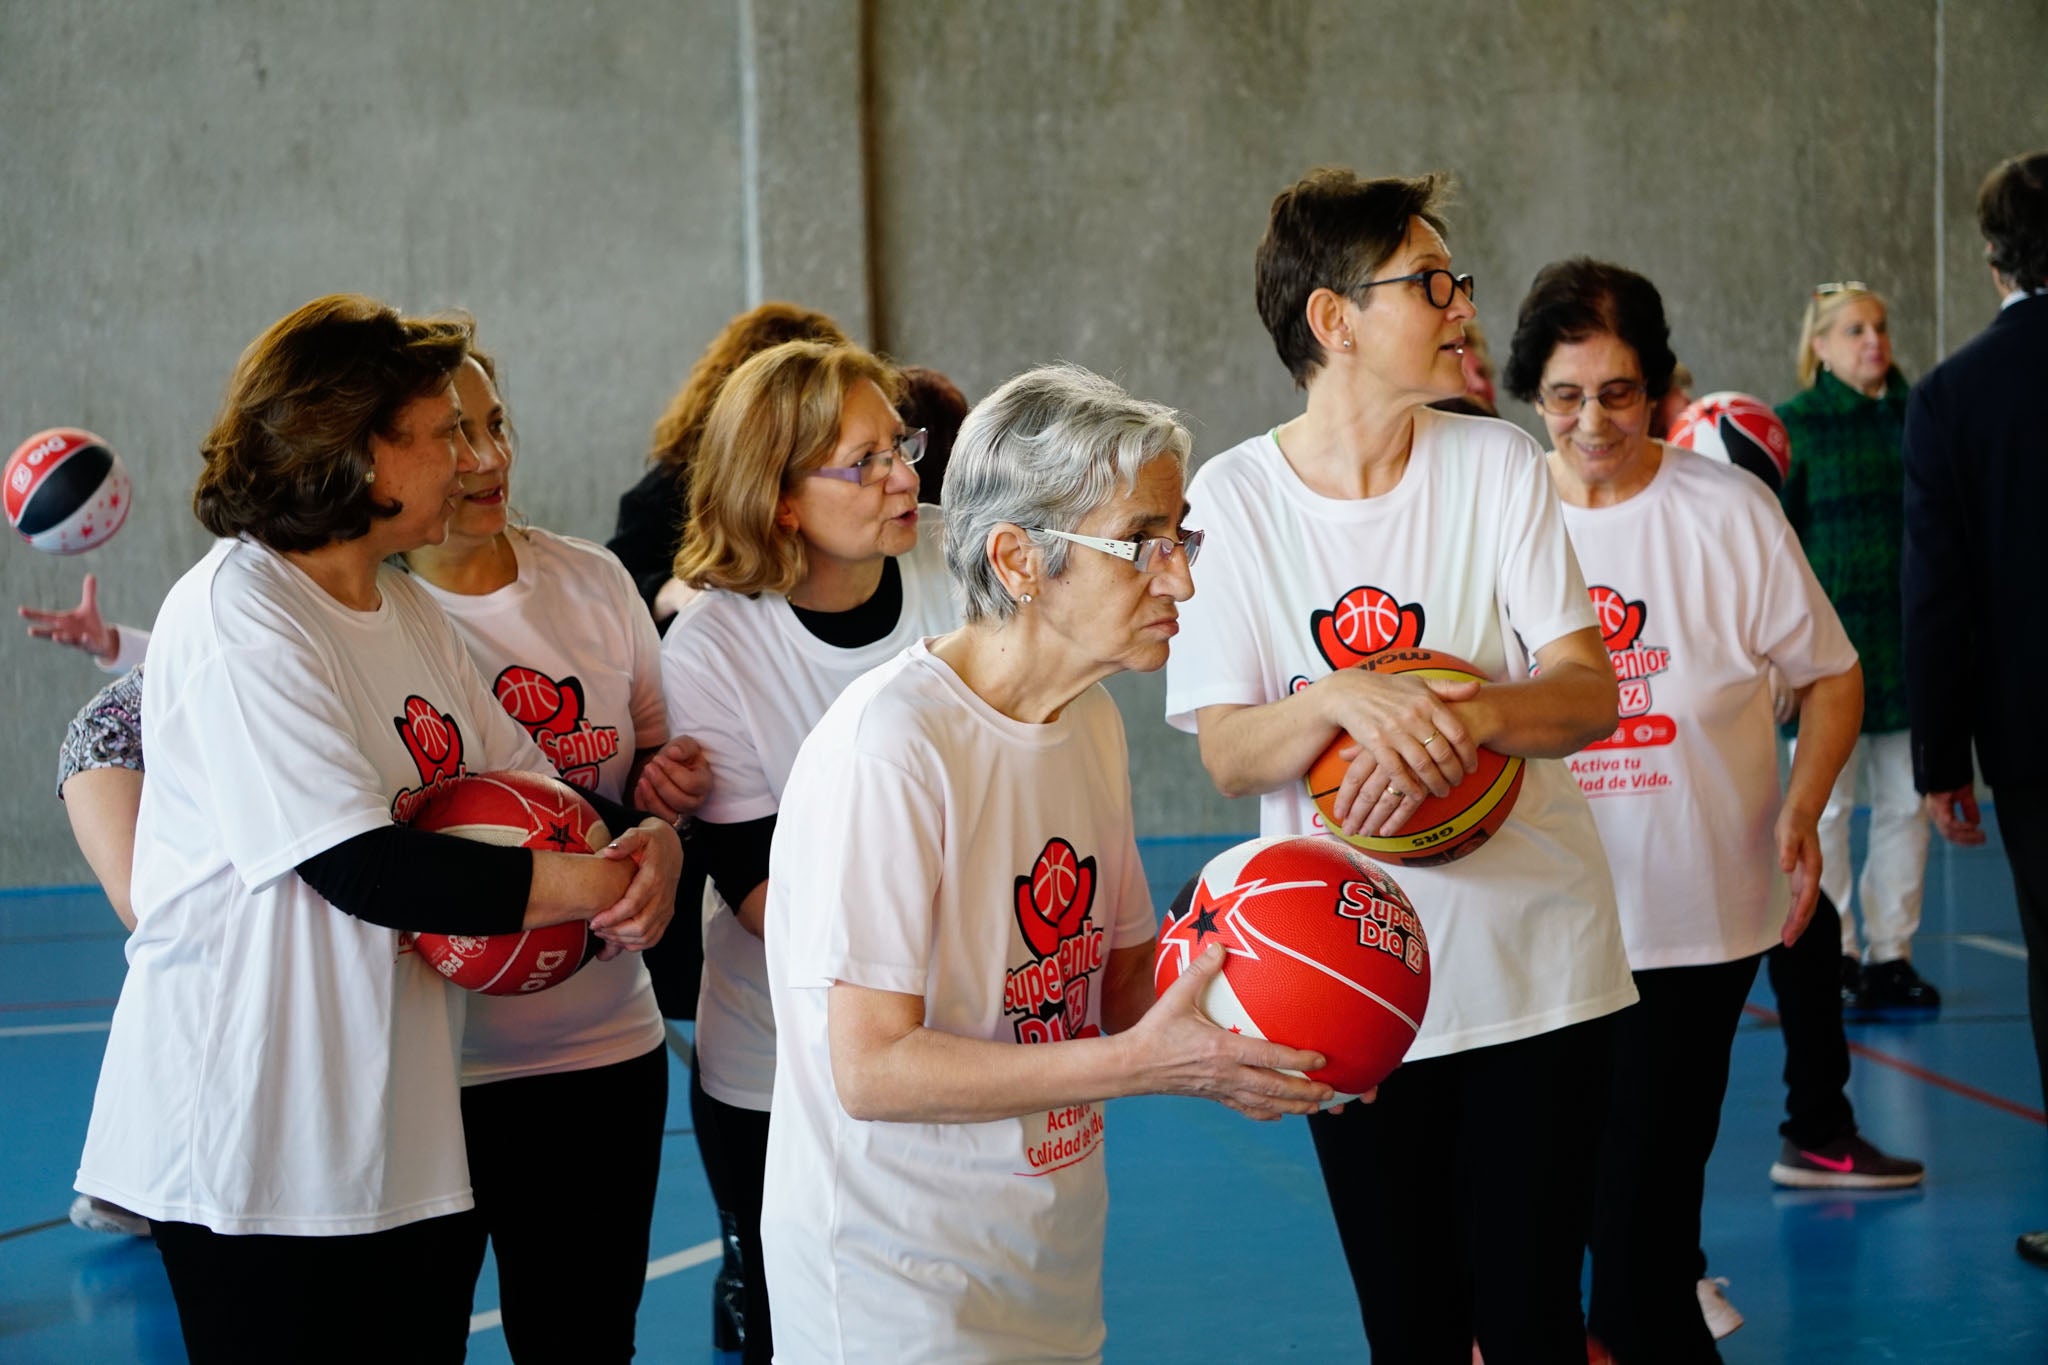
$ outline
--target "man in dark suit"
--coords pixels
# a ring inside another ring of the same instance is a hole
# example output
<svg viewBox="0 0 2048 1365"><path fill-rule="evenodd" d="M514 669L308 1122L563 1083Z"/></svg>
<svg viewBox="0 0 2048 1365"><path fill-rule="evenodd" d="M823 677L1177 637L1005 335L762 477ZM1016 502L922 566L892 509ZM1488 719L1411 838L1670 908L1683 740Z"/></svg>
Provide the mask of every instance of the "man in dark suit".
<svg viewBox="0 0 2048 1365"><path fill-rule="evenodd" d="M2039 572L2043 509L2048 509L2048 440L2040 394L2048 375L2048 151L2006 160L1990 173L1979 192L1978 216L2002 310L1985 330L1920 380L1910 395L1905 432L1904 648L1916 784L1941 835L1959 845L1980 845L1985 839L1973 793L1972 748L1996 806L2027 948L2030 1013L2044 1090L2048 1094L2048 778L2040 765L2041 696L2048 687L2048 613ZM2017 1251L2027 1260L2048 1266L2048 1231L2021 1235Z"/></svg>

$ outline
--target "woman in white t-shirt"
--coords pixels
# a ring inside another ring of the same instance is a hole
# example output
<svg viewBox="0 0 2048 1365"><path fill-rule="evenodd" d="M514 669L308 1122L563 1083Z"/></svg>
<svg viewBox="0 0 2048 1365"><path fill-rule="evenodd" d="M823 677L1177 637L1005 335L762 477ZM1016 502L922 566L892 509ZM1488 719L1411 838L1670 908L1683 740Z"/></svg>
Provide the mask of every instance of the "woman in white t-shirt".
<svg viewBox="0 0 2048 1365"><path fill-rule="evenodd" d="M1547 459L1621 691L1620 726L1568 760L1591 803L1611 868L1639 1004L1616 1018L1612 1095L1601 1139L1589 1327L1618 1360L1684 1364L1719 1360L1696 1293L1701 1202L1741 1010L1766 949L1798 939L1815 907L1821 859L1816 824L1860 729L1862 686L1856 654L1775 498L1749 473L1649 438L1649 418L1675 366L1660 296L1648 279L1620 267L1576 257L1543 268L1522 304L1505 378L1510 393L1536 405L1555 446ZM1774 664L1800 696L1802 738L1781 800L1769 670Z"/></svg>
<svg viewBox="0 0 2048 1365"><path fill-rule="evenodd" d="M1170 410L1132 399L1108 380L1064 365L1023 373L979 404L962 428L945 484L947 566L965 595L966 627L913 646L848 687L805 742L789 777L772 856L765 936L778 1038L763 1234L782 1362L1092 1361L1102 1354L1101 1264L1106 1202L1101 1101L1135 1093L1205 1094L1260 1118L1308 1111L1331 1096L1327 1087L1265 1068L1314 1069L1314 1056L1219 1031L1193 1005L1222 958L1215 946L1155 1004L1152 983L1156 925L1133 833L1127 753L1120 716L1101 679L1164 664L1201 536L1184 530L1187 433Z"/></svg>
<svg viewBox="0 0 2048 1365"><path fill-rule="evenodd" d="M893 404L900 383L890 367L854 344L794 341L764 350L737 368L719 391L692 464L690 518L675 576L701 592L680 609L661 647L670 726L699 740L717 779L691 833L691 856L712 880L692 1079L692 1123L741 1286L738 1319L745 1361L765 1365L774 1351L769 1296L761 1270L759 1225L776 1045L761 938L770 845L796 750L846 685L924 636L953 629L960 617L944 567L937 508L918 508L915 464L924 451L925 432L906 430Z"/></svg>
<svg viewBox="0 0 2048 1365"><path fill-rule="evenodd" d="M507 1345L516 1360L579 1362L630 1359L646 1261L668 1096L667 1034L640 954L593 963L552 991L528 998L471 997L463 1032L462 1111L477 1223L472 1262L480 1269L487 1236L495 1254ZM465 437L479 460L463 485L445 538L406 553L414 578L446 612L492 690L568 782L621 804L637 789L641 806L673 820L699 805L711 776L693 742L669 739L657 634L630 578L609 551L588 542L509 523L513 433L489 357L473 347L454 377ZM536 1152L604 1152L605 1186L573 1197L534 1198ZM578 1311L561 1311L565 1294Z"/></svg>
<svg viewBox="0 0 2048 1365"><path fill-rule="evenodd" d="M460 1360L466 1349L473 1219L458 1100L458 1045L465 999L411 951L404 929L486 934L586 918L608 940L607 955L655 942L671 913L681 849L658 820L624 832L602 858L508 849L406 828L402 821L435 784L469 770L553 768L494 699L442 611L388 557L440 539L476 457L465 440L452 378L470 342L467 321L413 321L361 296L327 296L276 323L244 352L204 453L194 511L221 541L169 591L153 636L141 715L148 765L135 841L129 969L114 1018L76 1187L150 1218L192 1360Z"/></svg>
<svg viewBox="0 0 2048 1365"><path fill-rule="evenodd" d="M1199 734L1202 761L1223 793L1261 796L1262 834L1325 833L1301 777L1338 736L1357 747L1335 809L1347 832L1394 833L1426 794L1446 794L1485 746L1528 759L1516 809L1484 847L1449 865L1394 869L1426 926L1435 965L1429 1009L1406 1062L1381 1088L1380 1101L1309 1122L1375 1358L1462 1360L1476 1337L1490 1363L1584 1361L1579 1275L1593 1175L1586 1118L1606 1097L1610 1017L1635 999L1593 816L1560 758L1613 730L1616 690L1536 443L1504 421L1434 411L1427 404L1464 391L1460 351L1473 283L1453 273L1438 211L1439 178L1362 180L1345 170L1316 170L1276 198L1257 260L1257 303L1282 359L1308 396L1304 414L1209 460L1190 486L1191 514L1214 539L1166 679L1168 721ZM1381 648L1421 644L1467 659L1498 683L1430 684L1349 667Z"/></svg>

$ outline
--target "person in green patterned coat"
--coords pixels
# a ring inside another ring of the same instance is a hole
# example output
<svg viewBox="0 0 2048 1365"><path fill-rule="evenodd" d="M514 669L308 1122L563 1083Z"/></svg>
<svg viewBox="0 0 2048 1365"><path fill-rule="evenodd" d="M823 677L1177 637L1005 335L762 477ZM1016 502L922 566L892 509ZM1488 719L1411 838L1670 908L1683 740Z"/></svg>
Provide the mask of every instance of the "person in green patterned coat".
<svg viewBox="0 0 2048 1365"><path fill-rule="evenodd" d="M1919 924L1930 830L1915 792L1902 668L1900 578L1903 531L1903 427L1909 384L1892 361L1885 301L1858 281L1816 287L1807 303L1796 363L1803 390L1776 409L1791 438L1794 459L1780 496L1814 570L1847 630L1865 669L1865 709L1860 742L1837 782L1819 826L1823 890L1841 910L1845 998L1870 1009L1933 1009L1940 1003L1937 989L1920 978L1911 961L1911 942ZM1872 797L1869 848L1859 882L1862 940L1851 908L1850 820L1859 768Z"/></svg>

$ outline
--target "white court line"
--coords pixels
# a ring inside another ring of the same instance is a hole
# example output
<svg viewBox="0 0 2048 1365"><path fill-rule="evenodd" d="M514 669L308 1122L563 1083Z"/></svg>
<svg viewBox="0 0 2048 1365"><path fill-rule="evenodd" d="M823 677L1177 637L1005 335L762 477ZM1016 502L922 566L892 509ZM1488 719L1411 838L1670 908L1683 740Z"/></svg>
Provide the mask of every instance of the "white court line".
<svg viewBox="0 0 2048 1365"><path fill-rule="evenodd" d="M1953 941L2001 956L2023 961L2027 959L2028 954L2024 946L2005 939L1984 935L1956 935Z"/></svg>
<svg viewBox="0 0 2048 1365"><path fill-rule="evenodd" d="M720 1239L713 1239L648 1262L645 1279L649 1282L696 1266L717 1258L723 1253ZM470 1334L502 1326L502 1311L495 1309L473 1315L470 1320Z"/></svg>
<svg viewBox="0 0 2048 1365"><path fill-rule="evenodd" d="M0 1027L0 1038L39 1036L110 1031L111 1019L76 1023Z"/></svg>

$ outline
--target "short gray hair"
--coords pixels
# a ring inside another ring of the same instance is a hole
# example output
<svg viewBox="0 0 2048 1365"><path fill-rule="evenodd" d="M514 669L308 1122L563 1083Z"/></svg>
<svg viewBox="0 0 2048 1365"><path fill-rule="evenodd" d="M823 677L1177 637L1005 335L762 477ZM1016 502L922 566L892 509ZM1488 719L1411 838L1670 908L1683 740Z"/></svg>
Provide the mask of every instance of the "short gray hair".
<svg viewBox="0 0 2048 1365"><path fill-rule="evenodd" d="M1016 375L974 407L960 430L943 485L947 566L961 591L967 622L1010 619L1018 605L999 580L986 552L990 534L1004 522L1031 529L1071 531L1102 504L1135 489L1141 469L1157 458L1172 458L1185 474L1193 442L1174 409L1134 398L1113 382L1080 366L1060 362ZM1032 534L1049 577L1063 573L1071 545L1051 535Z"/></svg>

